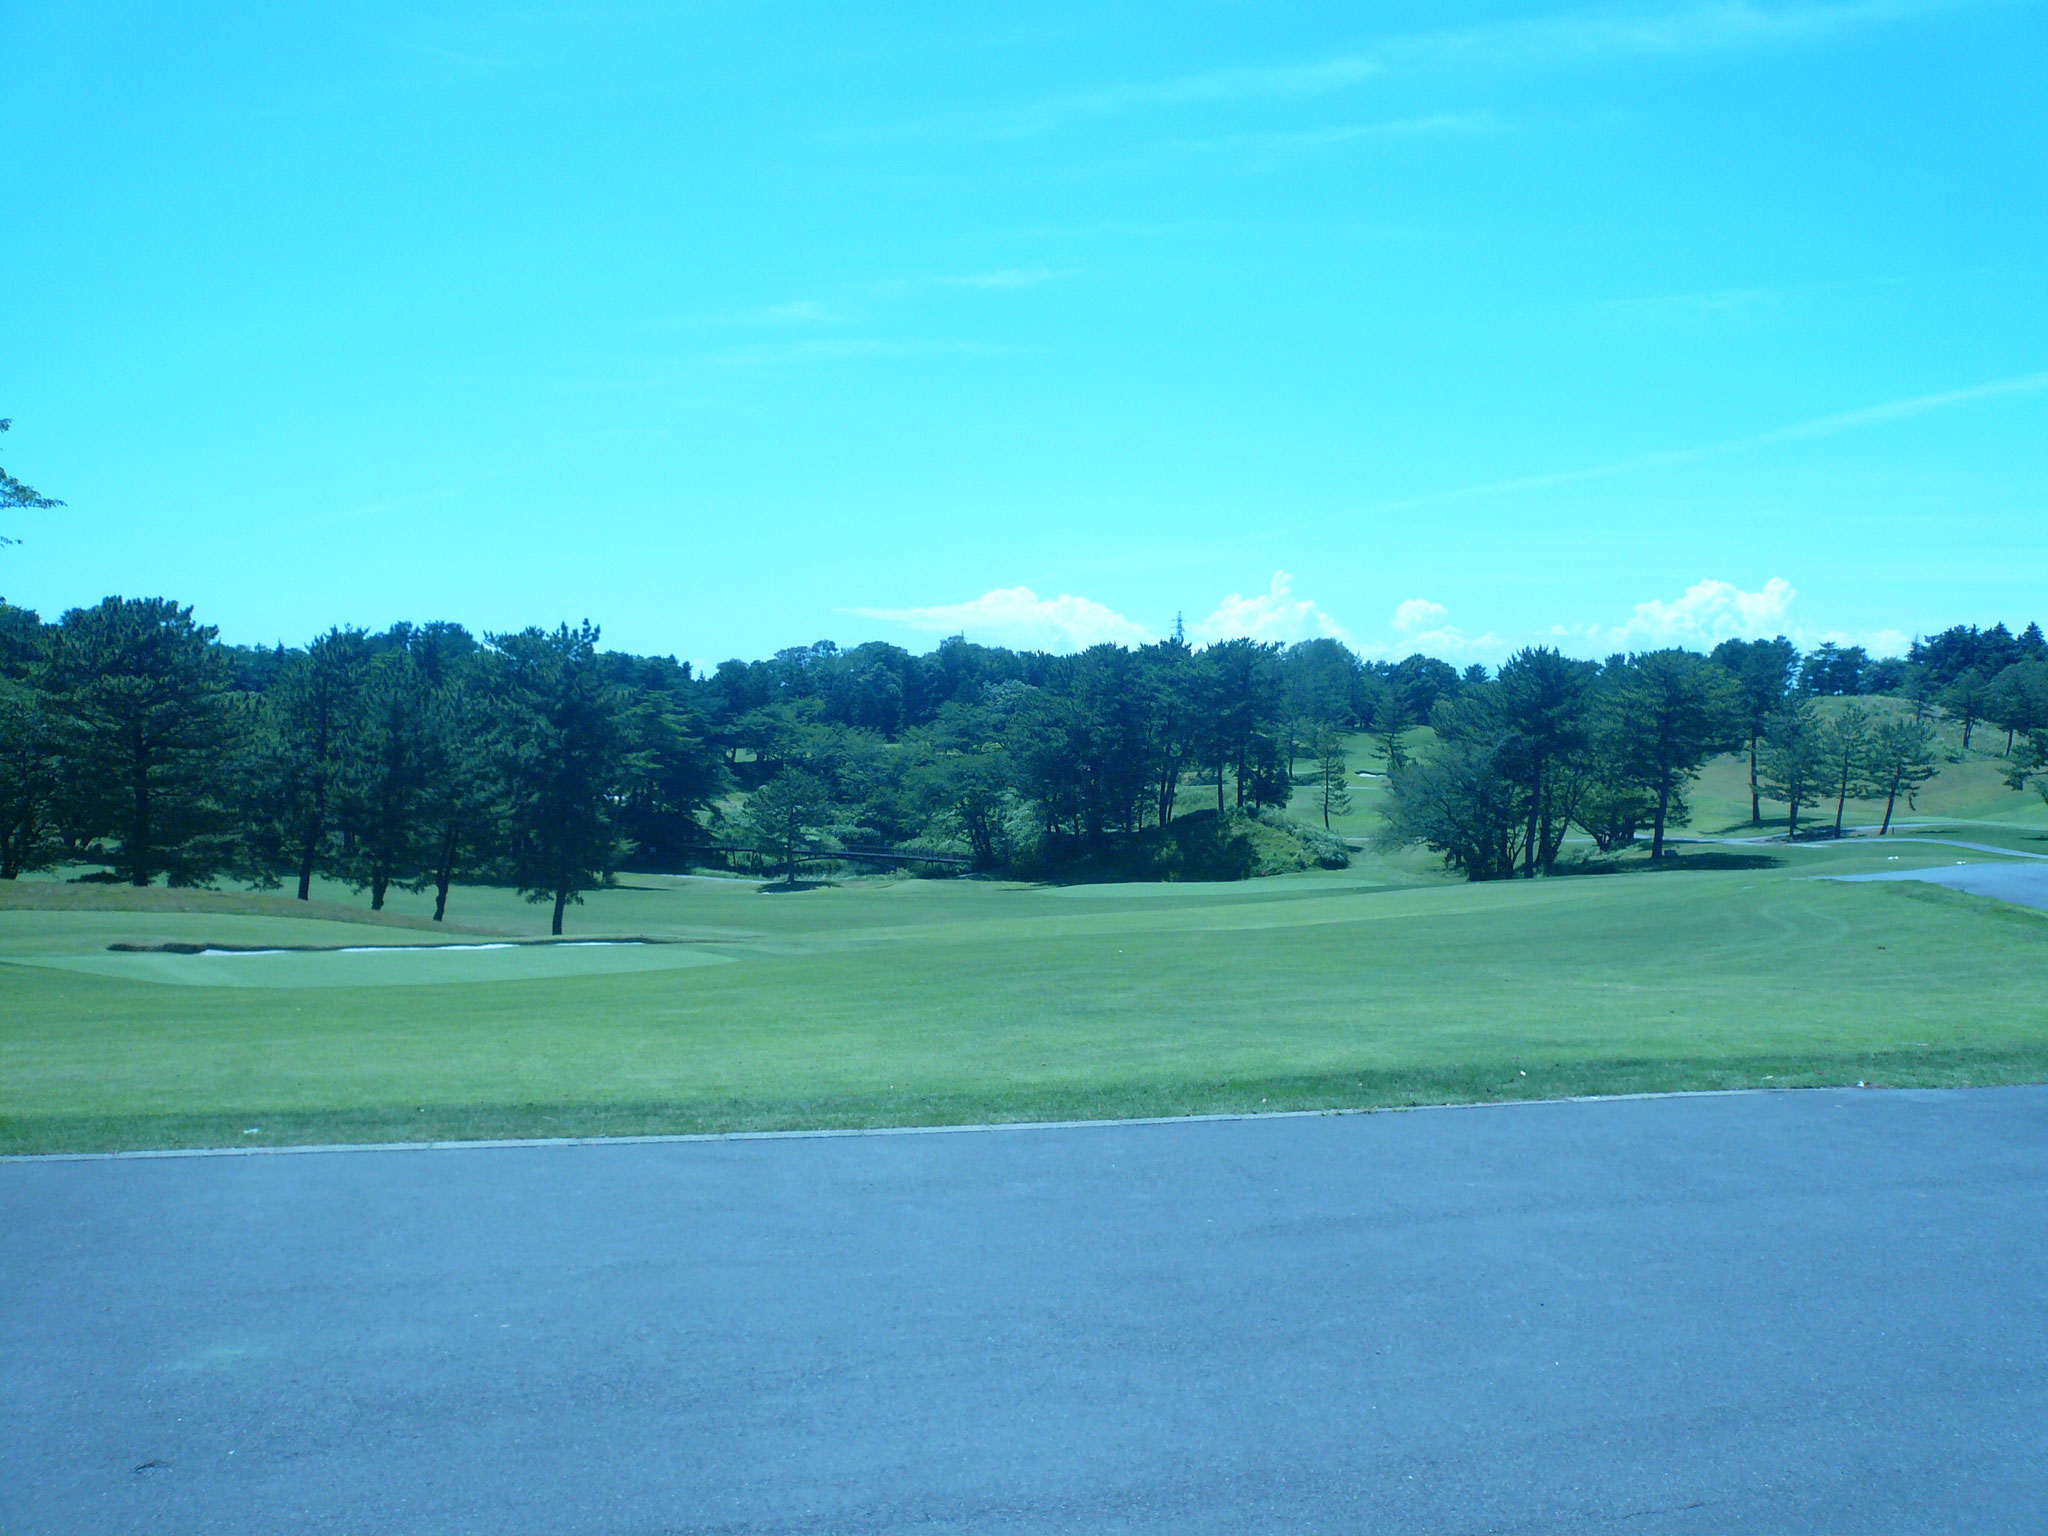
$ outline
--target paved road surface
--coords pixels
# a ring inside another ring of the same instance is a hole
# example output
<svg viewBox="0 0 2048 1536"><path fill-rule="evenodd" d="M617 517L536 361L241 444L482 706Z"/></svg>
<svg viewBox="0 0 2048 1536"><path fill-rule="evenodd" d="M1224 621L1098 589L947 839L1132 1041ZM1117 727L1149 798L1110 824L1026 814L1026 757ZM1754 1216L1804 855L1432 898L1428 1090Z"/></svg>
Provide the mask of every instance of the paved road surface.
<svg viewBox="0 0 2048 1536"><path fill-rule="evenodd" d="M1970 893L2037 908L2048 909L2048 864L1986 863L1966 863L1893 872L1827 877L1847 882L1912 880L1935 883Z"/></svg>
<svg viewBox="0 0 2048 1536"><path fill-rule="evenodd" d="M2030 1531L2048 1526L2048 1088L1951 1093L1805 1093L959 1134L0 1164L0 1531L40 1533L685 1533Z"/></svg>

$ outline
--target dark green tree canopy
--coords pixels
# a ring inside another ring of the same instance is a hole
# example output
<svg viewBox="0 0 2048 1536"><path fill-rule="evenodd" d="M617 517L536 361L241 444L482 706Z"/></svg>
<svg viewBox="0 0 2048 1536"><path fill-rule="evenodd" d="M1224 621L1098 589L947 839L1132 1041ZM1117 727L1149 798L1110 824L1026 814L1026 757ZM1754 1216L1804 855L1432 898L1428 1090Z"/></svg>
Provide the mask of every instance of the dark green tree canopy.
<svg viewBox="0 0 2048 1536"><path fill-rule="evenodd" d="M597 660L598 630L586 621L574 630L565 624L550 633L537 628L488 638L500 662L491 675L495 743L506 794L506 849L511 880L531 902L553 902L552 932L560 935L565 907L611 876L622 848L614 807L626 774L628 745L622 700L605 680Z"/></svg>
<svg viewBox="0 0 2048 1536"><path fill-rule="evenodd" d="M134 885L146 885L161 874L175 884L204 884L232 862L230 801L238 773L241 727L228 693L226 661L214 644L215 630L195 624L191 609L166 600L110 598L93 608L72 610L62 618L51 672L53 688L61 700L61 751L67 786L66 814L80 840L109 839L113 870Z"/></svg>
<svg viewBox="0 0 2048 1536"><path fill-rule="evenodd" d="M951 637L923 656L881 643L844 648L822 641L701 672L674 658L602 651L592 625L476 638L454 623L333 629L302 646L224 646L176 603L114 599L55 623L0 603L0 877L56 862L107 866L125 880L288 879L309 898L319 880L346 881L379 906L391 890L433 889L439 917L457 880L507 882L561 911L618 867L680 868L747 824L744 802L790 772L822 784L830 820L806 835L867 852L1047 872L1114 865L1130 847L1237 847L1254 819L1285 825L1322 844L1356 786L1348 762L1386 763L1396 824L1476 878L1551 872L1575 828L1609 851L1646 837L1659 857L1704 758L1748 742L1754 819L1767 795L1802 811L1864 795L1909 803L1930 767L1931 719L1999 724L2019 783L2048 757L2048 652L2037 626L1944 632L1899 670L1826 645L1803 658L1784 637L1589 662L1530 646L1493 671L1422 657L1368 662L1338 642L1105 645L1072 656L1012 651ZM1845 752L1820 727L1894 678L1911 708L1872 708L1864 742ZM1854 680L1856 698L1800 707ZM1238 853L1203 867L1252 868Z"/></svg>

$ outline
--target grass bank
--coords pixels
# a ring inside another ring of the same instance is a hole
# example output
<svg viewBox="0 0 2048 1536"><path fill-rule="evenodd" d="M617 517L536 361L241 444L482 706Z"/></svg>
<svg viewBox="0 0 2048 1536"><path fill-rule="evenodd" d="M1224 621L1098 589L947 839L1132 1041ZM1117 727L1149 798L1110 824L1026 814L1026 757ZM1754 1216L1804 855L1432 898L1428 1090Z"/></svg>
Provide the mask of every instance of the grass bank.
<svg viewBox="0 0 2048 1536"><path fill-rule="evenodd" d="M1355 868L1236 883L1035 887L976 881L883 880L772 895L745 881L642 878L592 897L576 931L692 938L689 965L611 971L587 951L563 951L562 970L498 979L451 952L445 980L382 979L301 954L291 986L176 984L160 968L198 957L107 954L109 942L388 943L420 934L408 925L262 910L189 909L190 893L85 891L62 909L6 893L0 913L0 1146L9 1151L922 1124L1345 1107L1696 1088L1852 1083L1941 1086L2048 1079L2048 915L1913 884L1838 885L1808 876L1951 861L1939 848L1856 844L1663 871L1467 887L1367 856ZM537 932L546 917L505 892L462 890L451 909L493 932Z"/></svg>

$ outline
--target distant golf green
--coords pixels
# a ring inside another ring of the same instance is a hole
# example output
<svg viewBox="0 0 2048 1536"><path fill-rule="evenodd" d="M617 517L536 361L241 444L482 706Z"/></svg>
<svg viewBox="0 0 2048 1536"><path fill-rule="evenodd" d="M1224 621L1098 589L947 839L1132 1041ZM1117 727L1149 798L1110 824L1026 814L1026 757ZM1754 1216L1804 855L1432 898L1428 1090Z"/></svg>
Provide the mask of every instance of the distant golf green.
<svg viewBox="0 0 2048 1536"><path fill-rule="evenodd" d="M538 980L679 969L724 962L728 957L702 949L623 942L600 942L540 946L501 942L474 944L370 946L309 950L282 948L204 949L197 953L133 952L87 954L61 953L22 956L15 962L122 979L175 985L269 989L455 985Z"/></svg>
<svg viewBox="0 0 2048 1536"><path fill-rule="evenodd" d="M308 906L276 896L115 888L23 879L0 889L0 1148L17 1151L913 1124L1359 1106L1746 1085L1987 1083L2048 1078L2048 915L1914 883L1839 884L1805 878L1979 858L1934 844L1864 840L1829 846L1687 848L1677 867L1472 886L1446 879L1420 854L1244 884L1045 887L903 878L778 893L735 879L629 876L573 914L577 935L689 940L665 945L221 955L109 952L108 944L263 947L477 944L544 931L548 914L504 891L463 888L450 904L455 933L421 922L424 898L394 897L395 914L374 919L338 887ZM2048 852L2039 799L2003 793L1984 818L1929 825L1921 832ZM1734 805L1740 774L1720 763L1701 790L1702 808Z"/></svg>

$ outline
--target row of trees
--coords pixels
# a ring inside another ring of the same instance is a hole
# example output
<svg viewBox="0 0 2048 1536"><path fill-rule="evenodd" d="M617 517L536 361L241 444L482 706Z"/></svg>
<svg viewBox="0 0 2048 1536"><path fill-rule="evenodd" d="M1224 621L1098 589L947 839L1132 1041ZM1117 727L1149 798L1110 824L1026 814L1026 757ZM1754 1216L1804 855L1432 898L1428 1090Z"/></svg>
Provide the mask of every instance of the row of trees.
<svg viewBox="0 0 2048 1536"><path fill-rule="evenodd" d="M344 879L381 908L392 886L435 890L437 920L458 877L498 878L553 906L556 933L565 906L614 867L627 846L678 847L720 783L715 755L691 734L687 701L665 699L658 676L627 690L589 624L474 639L456 625L400 626L381 636L339 628L296 651L236 653L173 602L112 598L47 626L22 609L0 608L0 877L64 861L104 863L114 880L200 885L225 874L265 885L288 883L306 900L316 877Z"/></svg>
<svg viewBox="0 0 2048 1536"><path fill-rule="evenodd" d="M730 694L738 662L703 680L674 660L600 652L591 626L475 637L454 624L333 630L299 649L236 649L167 600L112 598L47 625L26 610L0 607L0 876L62 863L105 863L110 879L198 885L225 875L310 895L318 878L345 880L381 909L391 888L433 889L439 918L457 879L500 879L553 906L557 932L564 907L619 866L677 867L714 837L783 853L836 844L955 847L986 868L1045 845L1088 844L1172 821L1185 785L1208 785L1219 814L1283 807L1304 754L1320 747L1331 770L1325 815L1343 809L1341 730L1361 713L1395 735L1461 682L1455 671L1421 657L1377 675L1334 641L1290 649L1238 640L1198 651L1178 639L1134 651L1103 645L1077 656L1024 655L953 644L935 654L964 677L928 723L888 732L840 718L824 683L839 664L824 648L764 700ZM719 798L734 788L752 790L743 816L721 818Z"/></svg>
<svg viewBox="0 0 2048 1536"><path fill-rule="evenodd" d="M1349 805L1346 737L1369 731L1393 775L1393 835L1430 843L1477 879L1549 870L1574 825L1611 848L1646 830L1658 855L1700 763L1722 750L1747 750L1756 818L1766 796L1802 810L1872 792L1910 799L1931 750L1923 716L1934 702L2026 737L2048 727L2048 675L2037 628L1935 637L1904 664L1897 685L1919 702L1905 725L1856 706L1821 714L1812 702L1864 662L1832 647L1803 656L1784 639L1579 663L1547 650L1523 651L1494 674L1422 657L1368 664L1338 642L1103 645L1066 657L949 642L920 658L889 646L799 648L698 676L676 660L602 651L590 625L477 637L452 624L333 630L300 648L233 648L168 600L112 598L51 623L0 603L0 877L61 863L105 865L108 879L195 884L226 876L311 894L316 879L344 880L381 908L392 887L435 891L438 918L457 880L498 880L562 911L618 867L677 868L710 841L772 851L788 867L822 847L949 851L985 868L1129 838L1193 812L1251 816L1284 808L1305 784L1325 825ZM2003 647L1994 704L1953 694ZM1437 728L1423 762L1407 758L1414 726Z"/></svg>
<svg viewBox="0 0 2048 1536"><path fill-rule="evenodd" d="M1549 872L1575 826L1605 852L1630 845L1647 829L1652 859L1664 856L1667 831L1690 818L1689 791L1703 765L1726 752L1747 752L1753 823L1760 824L1765 799L1786 805L1790 835L1799 836L1801 812L1832 803L1837 836L1848 800L1880 798L1887 802L1882 830L1935 771L1936 733L1924 710L1880 712L1857 701L1824 711L1802 682L1812 674L1788 640L1724 642L1711 656L1675 649L1585 663L1539 647L1517 653L1489 680L1437 705L1431 717L1439 743L1424 761L1394 770L1386 842L1428 844L1475 881Z"/></svg>

